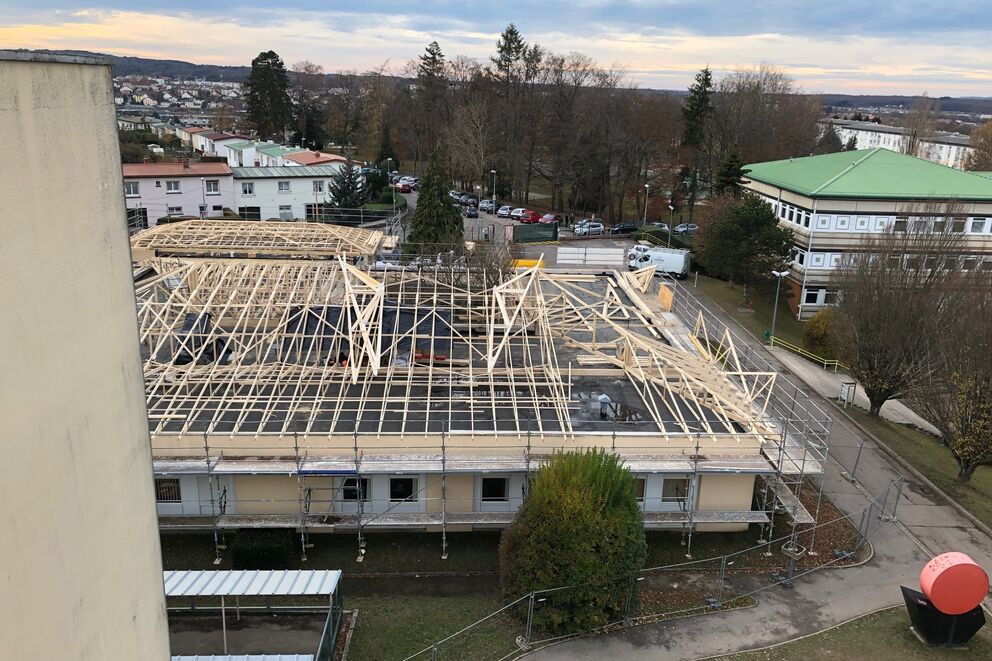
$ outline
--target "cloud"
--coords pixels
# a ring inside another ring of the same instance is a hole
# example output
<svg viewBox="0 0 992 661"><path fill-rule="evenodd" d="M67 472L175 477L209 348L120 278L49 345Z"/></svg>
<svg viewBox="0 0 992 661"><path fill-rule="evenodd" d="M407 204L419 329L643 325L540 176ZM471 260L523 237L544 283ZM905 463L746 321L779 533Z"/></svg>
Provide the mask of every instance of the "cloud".
<svg viewBox="0 0 992 661"><path fill-rule="evenodd" d="M78 49L217 64L247 64L261 50L275 49L288 64L308 58L331 71L366 70L388 61L394 71L419 54L428 42L438 40L449 57L460 54L484 61L493 51L500 31L512 18L527 39L555 52L582 51L604 64L625 66L631 79L644 87L685 88L695 71L707 63L719 72L766 62L785 68L809 91L873 92L989 95L992 76L987 64L987 33L966 26L983 25L987 18L973 6L983 3L946 1L936 17L931 3L905 0L897 6L840 0L830 3L785 1L738 3L710 0L631 0L611 3L588 0L496 3L432 2L426 10L404 3L367 0L360 5L295 0L293 9L248 0L230 14L230 5L209 0L176 0L164 11L161 4L137 0L118 10L113 0L100 7L78 9L78 4L59 0L38 0L30 10L0 8L0 47Z"/></svg>

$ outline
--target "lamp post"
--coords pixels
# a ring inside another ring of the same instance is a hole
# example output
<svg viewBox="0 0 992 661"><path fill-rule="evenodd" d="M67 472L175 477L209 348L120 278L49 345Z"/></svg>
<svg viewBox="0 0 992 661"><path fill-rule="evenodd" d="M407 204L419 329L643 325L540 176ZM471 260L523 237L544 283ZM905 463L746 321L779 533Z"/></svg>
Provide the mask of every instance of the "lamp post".
<svg viewBox="0 0 992 661"><path fill-rule="evenodd" d="M648 209L649 188L649 184L646 183L644 186L645 190L645 199L643 219L642 226L646 226L647 215Z"/></svg>
<svg viewBox="0 0 992 661"><path fill-rule="evenodd" d="M387 181L389 185L391 190L392 204L392 212L395 216L395 208L396 204L395 199L395 187L390 180L391 180L391 173L390 164L392 160L391 158L387 157L386 161Z"/></svg>
<svg viewBox="0 0 992 661"><path fill-rule="evenodd" d="M671 247L671 242L670 242L673 223L674 223L674 212L675 208L671 203L667 206L670 210L670 221L668 227L666 242L668 247Z"/></svg>
<svg viewBox="0 0 992 661"><path fill-rule="evenodd" d="M199 215L202 220L206 217L206 206L207 208L205 197L205 178L201 177L201 200L200 213Z"/></svg>
<svg viewBox="0 0 992 661"><path fill-rule="evenodd" d="M777 309L782 278L788 275L789 271L771 271L772 275L776 277L776 291L775 296L769 342L775 335L775 331L777 315Z"/></svg>
<svg viewBox="0 0 992 661"><path fill-rule="evenodd" d="M490 212L491 214L495 214L497 210L496 207L496 169L491 170L492 180L492 199L493 205Z"/></svg>

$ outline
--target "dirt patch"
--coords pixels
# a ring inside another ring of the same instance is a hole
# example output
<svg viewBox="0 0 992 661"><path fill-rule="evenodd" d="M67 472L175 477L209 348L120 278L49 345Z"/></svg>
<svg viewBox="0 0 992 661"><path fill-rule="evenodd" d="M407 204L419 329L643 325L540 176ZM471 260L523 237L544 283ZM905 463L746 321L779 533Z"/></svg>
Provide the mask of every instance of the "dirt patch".
<svg viewBox="0 0 992 661"><path fill-rule="evenodd" d="M278 614L242 613L239 620L233 608L227 611L227 654L316 654L327 615L323 614ZM169 613L170 646L173 655L207 655L224 653L224 637L220 613L211 611L199 613Z"/></svg>

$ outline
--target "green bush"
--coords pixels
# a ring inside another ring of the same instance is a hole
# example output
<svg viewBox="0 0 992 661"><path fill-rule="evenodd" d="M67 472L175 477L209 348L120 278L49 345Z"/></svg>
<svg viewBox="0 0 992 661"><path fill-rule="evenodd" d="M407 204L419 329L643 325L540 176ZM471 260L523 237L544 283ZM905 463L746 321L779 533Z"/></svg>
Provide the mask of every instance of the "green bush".
<svg viewBox="0 0 992 661"><path fill-rule="evenodd" d="M535 604L533 624L539 629L556 635L584 631L623 618L631 590L632 574L643 567L646 551L642 514L636 502L634 479L614 454L594 450L586 452L557 453L536 474L530 485L530 492L511 526L504 532L500 546L501 585L507 598L516 598L529 592L565 586L573 587L541 596L546 600Z"/></svg>
<svg viewBox="0 0 992 661"><path fill-rule="evenodd" d="M837 353L835 339L836 317L837 311L833 308L825 308L818 312L805 322L803 333L803 347L808 351L822 358L831 359L835 358Z"/></svg>
<svg viewBox="0 0 992 661"><path fill-rule="evenodd" d="M240 530L233 538L229 546L233 569L287 569L296 550L297 539L294 533L288 530Z"/></svg>

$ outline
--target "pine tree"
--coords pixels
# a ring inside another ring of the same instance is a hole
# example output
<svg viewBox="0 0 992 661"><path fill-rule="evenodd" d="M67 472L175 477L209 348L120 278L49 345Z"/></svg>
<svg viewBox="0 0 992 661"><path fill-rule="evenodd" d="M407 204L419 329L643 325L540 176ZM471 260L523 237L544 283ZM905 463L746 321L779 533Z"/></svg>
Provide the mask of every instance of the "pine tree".
<svg viewBox="0 0 992 661"><path fill-rule="evenodd" d="M389 160L389 167L399 170L400 162L395 153L391 144L389 127L384 123L381 130L380 139L380 143L376 159L376 163L383 167L387 167L387 160Z"/></svg>
<svg viewBox="0 0 992 661"><path fill-rule="evenodd" d="M707 67L696 74L694 82L689 88L689 94L682 109L685 127L683 139L683 145L691 151L692 162L687 183L687 201L691 220L698 193L702 153L706 131L707 122L713 110L712 100L713 90L712 71Z"/></svg>
<svg viewBox="0 0 992 661"><path fill-rule="evenodd" d="M360 171L350 159L344 166L333 178L329 183L328 192L331 198L331 203L335 209L352 209L359 208L367 202L367 194L361 178Z"/></svg>
<svg viewBox="0 0 992 661"><path fill-rule="evenodd" d="M729 193L737 199L740 195L742 183L742 179L749 170L744 168L744 164L738 152L734 148L721 164L716 179L714 189L717 194Z"/></svg>
<svg viewBox="0 0 992 661"><path fill-rule="evenodd" d="M293 106L288 92L289 86L289 78L284 63L274 51L266 51L258 55L252 62L252 69L245 83L245 99L248 116L261 137L270 137L279 135L293 119Z"/></svg>
<svg viewBox="0 0 992 661"><path fill-rule="evenodd" d="M839 152L844 150L844 144L834 128L833 124L827 124L814 149L814 154L826 154Z"/></svg>
<svg viewBox="0 0 992 661"><path fill-rule="evenodd" d="M848 140L844 146L844 151L853 151L857 149L857 137L853 134Z"/></svg>
<svg viewBox="0 0 992 661"><path fill-rule="evenodd" d="M464 233L461 212L452 204L448 195L451 185L445 166L446 161L439 147L431 153L421 181L416 210L410 222L410 229L407 241L412 251L421 254L437 253L446 246L454 246L462 242Z"/></svg>

